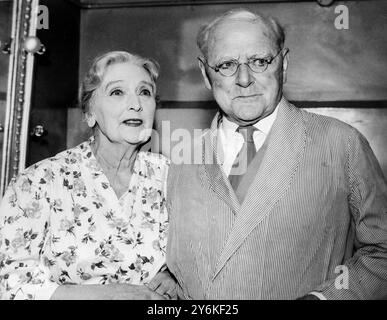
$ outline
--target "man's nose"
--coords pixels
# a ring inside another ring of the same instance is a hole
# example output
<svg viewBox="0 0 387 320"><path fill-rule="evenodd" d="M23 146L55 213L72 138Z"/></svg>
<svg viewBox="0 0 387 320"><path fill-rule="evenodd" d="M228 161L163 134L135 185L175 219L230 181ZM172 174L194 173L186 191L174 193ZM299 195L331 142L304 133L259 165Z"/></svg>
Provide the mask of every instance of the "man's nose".
<svg viewBox="0 0 387 320"><path fill-rule="evenodd" d="M244 63L240 65L238 70L237 72L236 83L237 85L245 88L249 86L253 83L255 82L255 80L251 73L252 72L250 69L247 64Z"/></svg>

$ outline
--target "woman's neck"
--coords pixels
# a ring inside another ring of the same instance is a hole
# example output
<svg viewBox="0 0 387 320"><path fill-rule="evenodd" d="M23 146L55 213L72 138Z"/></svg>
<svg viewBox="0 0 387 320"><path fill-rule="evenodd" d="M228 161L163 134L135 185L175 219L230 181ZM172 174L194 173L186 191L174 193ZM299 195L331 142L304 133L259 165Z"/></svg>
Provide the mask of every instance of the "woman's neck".
<svg viewBox="0 0 387 320"><path fill-rule="evenodd" d="M97 160L102 166L105 169L109 170L113 170L116 172L123 171L127 172L131 172L140 146L136 145L115 143L110 141L102 134L97 134L91 146L92 150Z"/></svg>
<svg viewBox="0 0 387 320"><path fill-rule="evenodd" d="M128 190L129 184L132 175L134 164L141 145L133 145L129 144L125 145L109 141L103 134L95 135L94 142L90 145L95 157L100 165L111 185L117 196L119 198Z"/></svg>

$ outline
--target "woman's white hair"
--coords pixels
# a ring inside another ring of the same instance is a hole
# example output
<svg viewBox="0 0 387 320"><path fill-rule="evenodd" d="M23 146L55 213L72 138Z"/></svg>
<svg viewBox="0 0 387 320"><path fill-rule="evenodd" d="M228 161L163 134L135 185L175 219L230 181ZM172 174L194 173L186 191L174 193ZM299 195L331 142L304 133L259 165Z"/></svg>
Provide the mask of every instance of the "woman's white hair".
<svg viewBox="0 0 387 320"><path fill-rule="evenodd" d="M114 64L129 62L144 68L149 74L156 87L156 83L159 73L159 65L155 60L142 57L141 56L124 51L111 51L95 58L80 87L78 100L84 114L88 113L90 109L90 105L94 92L101 84L103 80L103 77L108 67Z"/></svg>
<svg viewBox="0 0 387 320"><path fill-rule="evenodd" d="M218 25L226 20L232 20L249 21L253 23L262 23L269 28L275 38L275 42L278 47L278 49L282 49L284 46L285 38L285 34L283 29L279 23L275 19L271 17L266 17L243 8L230 10L218 17L208 24L201 27L197 35L197 44L204 57L207 58L208 56L208 43L211 35L215 30Z"/></svg>

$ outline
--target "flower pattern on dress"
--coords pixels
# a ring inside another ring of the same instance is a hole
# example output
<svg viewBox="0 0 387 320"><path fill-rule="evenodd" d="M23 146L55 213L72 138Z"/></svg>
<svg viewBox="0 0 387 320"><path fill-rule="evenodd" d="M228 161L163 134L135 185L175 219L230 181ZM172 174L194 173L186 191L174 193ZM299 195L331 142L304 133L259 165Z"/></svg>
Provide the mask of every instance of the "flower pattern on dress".
<svg viewBox="0 0 387 320"><path fill-rule="evenodd" d="M141 284L149 282L165 263L166 238L168 226L168 217L165 205L166 180L169 166L169 162L164 156L147 152L139 152L135 161L128 190L118 199L107 178L96 160L90 147L91 139L78 146L60 153L54 157L42 161L28 168L11 183L4 196L0 208L0 299L48 299L60 284L99 284L118 283Z"/></svg>

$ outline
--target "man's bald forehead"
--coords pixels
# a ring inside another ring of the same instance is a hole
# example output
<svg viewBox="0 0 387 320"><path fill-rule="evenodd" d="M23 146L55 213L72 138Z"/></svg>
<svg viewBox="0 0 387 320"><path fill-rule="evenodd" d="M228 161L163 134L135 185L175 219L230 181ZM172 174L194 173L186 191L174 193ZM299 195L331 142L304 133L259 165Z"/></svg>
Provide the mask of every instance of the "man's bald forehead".
<svg viewBox="0 0 387 320"><path fill-rule="evenodd" d="M232 30L234 24L246 23L251 25L253 27L266 38L271 42L272 42L274 47L278 46L277 45L277 36L271 25L265 21L257 19L254 20L250 19L246 19L235 17L237 18L231 18L225 19L216 24L209 34L208 39L208 49L220 38L218 37L223 37L227 36L228 30Z"/></svg>
<svg viewBox="0 0 387 320"><path fill-rule="evenodd" d="M246 22L254 24L261 31L264 36L273 41L277 49L282 49L284 45L285 37L283 29L276 20L270 17L266 17L252 12L245 9L235 9L227 12L213 20L213 21L199 30L197 37L197 43L204 56L207 57L209 44L210 41L214 41L214 35L221 30L223 26L227 26L235 22Z"/></svg>

